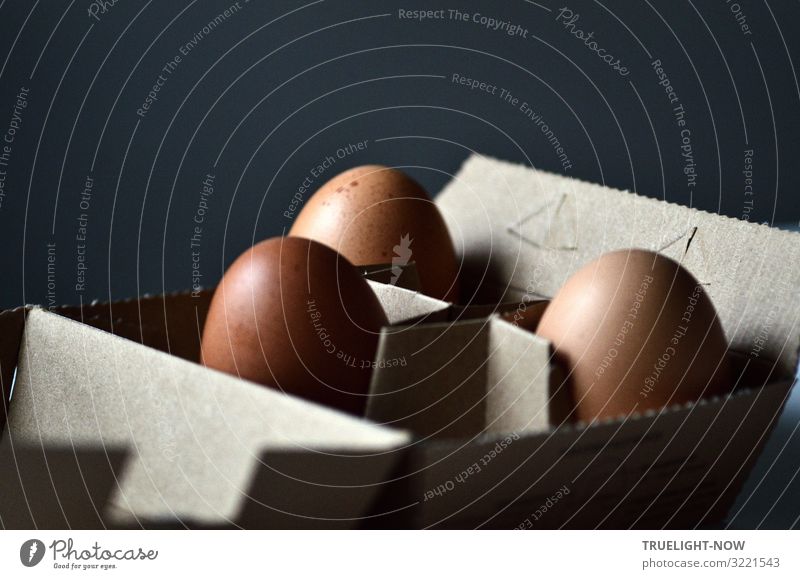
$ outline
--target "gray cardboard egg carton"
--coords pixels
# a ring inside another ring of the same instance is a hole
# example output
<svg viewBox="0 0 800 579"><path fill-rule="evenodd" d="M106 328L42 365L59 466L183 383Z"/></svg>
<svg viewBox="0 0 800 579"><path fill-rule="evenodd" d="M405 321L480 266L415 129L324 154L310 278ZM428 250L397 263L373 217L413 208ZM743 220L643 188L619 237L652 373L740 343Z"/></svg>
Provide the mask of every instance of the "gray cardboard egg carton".
<svg viewBox="0 0 800 579"><path fill-rule="evenodd" d="M732 396L591 426L562 423L566 411L559 373L550 364L549 343L480 307L456 307L394 285L371 282L392 323L381 335L365 421L198 366L195 361L210 293L168 295L50 312L30 307L0 313L0 377L7 414L0 450L0 477L0 523L6 527L254 527L263 528L438 527L485 528L690 527L717 523L724 517L788 397L798 356L800 235L785 233L474 155L437 199L465 267L462 277L480 299L508 303L507 309L554 293L572 272L604 251L628 247L655 249L681 261L705 285L715 303L742 372Z"/></svg>

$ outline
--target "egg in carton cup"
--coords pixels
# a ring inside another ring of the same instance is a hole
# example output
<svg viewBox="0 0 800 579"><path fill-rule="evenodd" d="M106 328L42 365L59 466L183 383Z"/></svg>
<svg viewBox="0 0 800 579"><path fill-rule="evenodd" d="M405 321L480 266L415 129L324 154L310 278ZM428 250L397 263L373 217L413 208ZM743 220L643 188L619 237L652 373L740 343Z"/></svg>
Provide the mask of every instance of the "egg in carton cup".
<svg viewBox="0 0 800 579"><path fill-rule="evenodd" d="M50 526L317 528L386 527L578 528L683 527L716 523L724 517L779 415L792 385L800 342L798 297L800 236L473 155L436 200L461 260L462 305L449 304L414 291L413 273L386 283L387 267L368 268L372 286L391 323L381 331L364 420L203 367L196 363L211 292L175 294L51 311L29 307L0 313L0 371L7 418L0 447L2 471L20 473L0 502L3 523L17 527ZM573 272L605 252L636 247L657 251L682 263L704 286L715 305L736 361L737 388L729 395L589 424L569 421L570 403L563 395L564 372L552 360L550 342L532 333L546 304ZM27 488L36 488L49 505L75 504L75 509L30 510ZM44 465L52 484L40 485Z"/></svg>
<svg viewBox="0 0 800 579"><path fill-rule="evenodd" d="M0 516L4 523L19 528L141 527L152 528L350 528L361 524L397 469L411 436L408 432L380 427L334 410L198 365L200 333L211 297L211 291L150 296L136 300L58 308L52 312L33 306L0 313L0 333L3 337L2 380L7 418L0 447L0 464L15 493L0 497ZM82 504L81 517L66 518L60 509L30 511L28 503L46 501L48 505ZM68 456L67 460L53 461L50 473L39 465L49 456ZM83 484L57 484L79 480L85 467L95 473ZM30 456L33 465L18 474L17 460ZM41 490L42 496L24 495L27 488ZM41 485L43 472L50 477Z"/></svg>
<svg viewBox="0 0 800 579"><path fill-rule="evenodd" d="M419 508L413 526L502 528L689 527L718 524L726 515L787 400L796 373L800 340L800 272L794 266L800 256L800 235L692 209L473 154L437 198L462 263L462 298L518 304L517 315L542 298L554 297L575 273L607 252L637 248L667 256L687 269L711 298L729 344L730 386L729 392L671 406L581 422L570 416L574 403L566 393L564 371L552 355L552 343L530 332L542 310L535 310L526 328L506 305L504 315L383 331L377 357L413 356L414 362L390 372L379 369L373 376L367 418L417 433L420 443L412 459ZM700 363L719 364L711 358Z"/></svg>

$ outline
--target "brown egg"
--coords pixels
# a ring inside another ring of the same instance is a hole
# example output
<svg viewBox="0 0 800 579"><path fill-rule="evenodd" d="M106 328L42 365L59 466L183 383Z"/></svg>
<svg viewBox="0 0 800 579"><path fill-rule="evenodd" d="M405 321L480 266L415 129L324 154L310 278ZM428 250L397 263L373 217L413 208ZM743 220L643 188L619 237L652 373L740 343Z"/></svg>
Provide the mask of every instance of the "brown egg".
<svg viewBox="0 0 800 579"><path fill-rule="evenodd" d="M452 301L456 300L458 266L452 242L446 225L437 208L421 186L401 171L378 165L356 167L340 174L326 183L308 200L290 230L290 235L313 239L336 249L357 266L380 264L404 265L412 261L416 262L422 292L436 298Z"/></svg>
<svg viewBox="0 0 800 579"><path fill-rule="evenodd" d="M641 412L727 392L731 388L726 339L713 305L702 287L687 270L673 260L649 251L632 250L607 253L576 272L559 291L546 310L536 332L553 343L556 359L569 374L568 381L578 419L584 421L600 418L614 418L634 412Z"/></svg>
<svg viewBox="0 0 800 579"><path fill-rule="evenodd" d="M295 237L270 239L259 243L241 255L226 272L212 299L203 333L201 351L202 363L207 366L354 414L363 414L380 328L388 323L378 299L354 266L333 250L316 242Z"/></svg>

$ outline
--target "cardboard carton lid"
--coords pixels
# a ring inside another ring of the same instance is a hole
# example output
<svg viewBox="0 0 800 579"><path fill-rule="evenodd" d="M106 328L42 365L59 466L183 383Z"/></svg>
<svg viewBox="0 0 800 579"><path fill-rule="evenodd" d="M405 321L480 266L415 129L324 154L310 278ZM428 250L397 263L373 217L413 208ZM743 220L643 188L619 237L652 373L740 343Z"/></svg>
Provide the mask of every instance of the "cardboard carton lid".
<svg viewBox="0 0 800 579"><path fill-rule="evenodd" d="M780 374L792 375L796 369L800 339L800 234L713 214L527 167L473 154L436 199L464 265L467 278L483 280L498 289L498 296L513 297L536 294L552 297L573 272L600 255L616 249L639 248L658 251L682 263L704 285L716 307L732 349L778 362Z"/></svg>

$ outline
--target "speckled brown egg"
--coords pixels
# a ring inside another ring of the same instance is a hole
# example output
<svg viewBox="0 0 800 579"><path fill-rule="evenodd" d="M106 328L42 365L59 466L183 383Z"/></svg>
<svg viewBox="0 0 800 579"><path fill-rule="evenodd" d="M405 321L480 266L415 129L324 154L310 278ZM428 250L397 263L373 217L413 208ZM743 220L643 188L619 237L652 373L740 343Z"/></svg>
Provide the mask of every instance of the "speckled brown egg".
<svg viewBox="0 0 800 579"><path fill-rule="evenodd" d="M340 174L326 183L308 200L291 228L290 235L313 239L336 249L357 266L379 264L404 265L410 262L416 262L422 292L436 298L453 301L458 297L457 278L458 266L452 241L445 223L437 208L422 187L402 171L378 165L356 167Z"/></svg>
<svg viewBox="0 0 800 579"><path fill-rule="evenodd" d="M556 361L569 373L568 382L578 419L584 421L600 418L614 418L634 412L659 409L667 405L684 403L730 391L731 385L726 339L713 305L701 284L680 264L659 254L642 250L629 250L605 254L576 272L557 293L546 310L536 332L553 343Z"/></svg>
<svg viewBox="0 0 800 579"><path fill-rule="evenodd" d="M231 265L214 293L203 332L201 350L202 363L207 366L357 415L363 414L380 328L388 323L384 312L374 293L355 267L331 248L316 242L296 237L267 239L246 251Z"/></svg>

